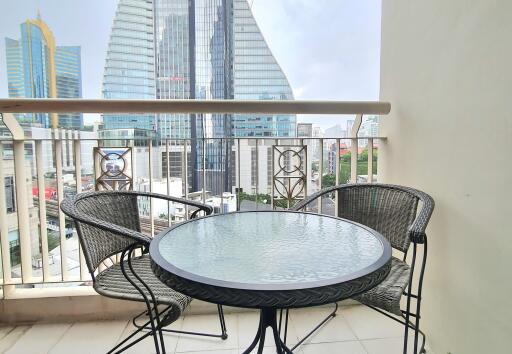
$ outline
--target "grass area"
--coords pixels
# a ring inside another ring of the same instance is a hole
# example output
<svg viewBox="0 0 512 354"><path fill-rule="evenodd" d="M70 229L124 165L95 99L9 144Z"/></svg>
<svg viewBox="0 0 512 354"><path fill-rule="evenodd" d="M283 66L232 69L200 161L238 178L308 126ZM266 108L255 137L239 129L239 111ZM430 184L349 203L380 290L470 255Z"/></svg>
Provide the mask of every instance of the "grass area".
<svg viewBox="0 0 512 354"><path fill-rule="evenodd" d="M49 252L56 248L56 247L60 246L60 237L59 233L55 232L52 231L52 232L49 231L47 236L48 242L48 250Z"/></svg>

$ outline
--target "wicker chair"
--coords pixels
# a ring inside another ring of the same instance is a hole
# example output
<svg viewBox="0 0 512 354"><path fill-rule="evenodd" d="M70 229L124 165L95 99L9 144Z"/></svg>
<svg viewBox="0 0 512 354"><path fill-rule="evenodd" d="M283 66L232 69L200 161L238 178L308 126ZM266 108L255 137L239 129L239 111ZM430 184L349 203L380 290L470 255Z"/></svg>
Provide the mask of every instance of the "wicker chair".
<svg viewBox="0 0 512 354"><path fill-rule="evenodd" d="M95 291L104 296L126 300L145 302L146 310L133 319L133 323L138 329L109 351L119 353L152 334L157 353L166 353L162 333L163 331L227 338L226 330L222 307L218 306L221 334L213 334L177 331L164 328L179 318L192 299L171 289L159 281L151 270L148 252L151 238L141 233L138 203L138 197L157 198L190 206L194 211L190 217L195 218L201 211L208 215L214 210L209 206L186 200L153 193L129 191L103 191L81 193L72 198L65 199L61 204L61 210L74 221L87 266L92 278ZM136 320L144 315L150 318L145 324L137 324ZM126 343L142 330L149 330L129 343ZM160 310L157 305L165 305L164 309Z"/></svg>
<svg viewBox="0 0 512 354"><path fill-rule="evenodd" d="M381 184L352 184L340 185L324 189L306 199L294 206L293 210L303 210L311 203L321 197L330 194L336 194L337 210L337 216L357 222L375 229L388 239L394 249L403 255L401 259L393 257L391 271L387 278L373 289L359 295L353 298L404 325L405 331L403 353L407 354L408 331L410 327L414 332L414 353L418 353L418 335L422 334L422 344L419 353L425 353L425 334L419 329L423 279L427 255L427 239L425 231L434 208L434 200L425 193L415 189L402 186ZM419 265L420 270L416 286L416 293L413 295L413 276L417 259L417 249L419 244L423 245L423 257ZM329 319L335 315L335 310L319 325L308 334L305 339ZM400 304L402 296L406 296L406 308L402 311ZM412 242L412 257L409 265L407 261L407 255ZM416 313L411 312L411 300L416 299ZM421 207L418 212L418 206L421 202ZM314 203L313 208L318 204Z"/></svg>

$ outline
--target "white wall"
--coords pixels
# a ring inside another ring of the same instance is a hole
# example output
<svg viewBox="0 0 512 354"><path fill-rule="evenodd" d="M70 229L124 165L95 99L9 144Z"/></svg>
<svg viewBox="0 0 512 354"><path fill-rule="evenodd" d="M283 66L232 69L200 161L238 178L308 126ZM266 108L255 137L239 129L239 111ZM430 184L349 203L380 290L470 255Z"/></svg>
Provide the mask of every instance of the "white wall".
<svg viewBox="0 0 512 354"><path fill-rule="evenodd" d="M381 99L392 103L392 113L382 119L382 133L389 138L380 151L379 176L383 181L413 186L430 193L437 203L429 229L429 250L422 322L435 353L510 353L512 329L512 226L512 171L511 167L512 113L512 1L470 0L431 1L419 0L383 0L382 24Z"/></svg>

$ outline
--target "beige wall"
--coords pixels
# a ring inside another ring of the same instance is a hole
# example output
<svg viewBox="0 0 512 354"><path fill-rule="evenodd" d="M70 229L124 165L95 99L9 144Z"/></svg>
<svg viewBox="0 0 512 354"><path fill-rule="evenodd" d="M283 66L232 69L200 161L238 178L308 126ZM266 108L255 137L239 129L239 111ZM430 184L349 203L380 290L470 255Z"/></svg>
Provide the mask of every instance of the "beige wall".
<svg viewBox="0 0 512 354"><path fill-rule="evenodd" d="M382 133L389 138L380 155L379 172L383 181L413 186L432 194L437 204L428 232L430 244L424 298L424 325L432 347L437 354L452 353L510 353L512 340L512 91L512 1L428 0L383 0L382 27L381 99L392 103L392 113L382 119Z"/></svg>

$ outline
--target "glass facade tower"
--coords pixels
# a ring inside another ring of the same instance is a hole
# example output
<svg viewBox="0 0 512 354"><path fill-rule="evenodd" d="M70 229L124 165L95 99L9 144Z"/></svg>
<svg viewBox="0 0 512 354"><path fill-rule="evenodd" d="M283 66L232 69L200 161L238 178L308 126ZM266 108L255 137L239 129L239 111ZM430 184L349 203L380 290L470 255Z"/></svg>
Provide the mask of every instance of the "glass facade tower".
<svg viewBox="0 0 512 354"><path fill-rule="evenodd" d="M111 32L105 66L103 82L103 97L107 99L155 99L154 44L153 17L153 0L119 0ZM104 129L136 128L150 130L155 130L155 116L151 114L104 114L103 119Z"/></svg>
<svg viewBox="0 0 512 354"><path fill-rule="evenodd" d="M28 20L20 25L21 39L17 40L6 38L6 57L9 97L40 98L78 98L82 96L81 85L81 58L80 47L74 46L56 46L53 35L47 24L39 18L32 20ZM39 124L43 127L81 129L83 125L82 114L54 114L40 113L30 114L16 114L17 119L22 122Z"/></svg>
<svg viewBox="0 0 512 354"><path fill-rule="evenodd" d="M293 94L287 78L271 52L253 16L250 8L246 0L233 0L234 40L234 98L241 100L293 100ZM296 115L242 115L236 114L233 118L233 137L261 137L265 136L290 137L295 135Z"/></svg>
<svg viewBox="0 0 512 354"><path fill-rule="evenodd" d="M73 98L82 97L82 89L81 84L82 80L81 73L81 48L76 46L57 46L55 54L55 67L56 79L57 97L62 98ZM66 127L74 129L81 129L83 126L83 119L81 113L67 113L63 114L58 114L60 127Z"/></svg>
<svg viewBox="0 0 512 354"><path fill-rule="evenodd" d="M194 24L194 71L195 99L232 99L232 60L233 56L232 45L232 0L195 0L193 4ZM219 138L231 137L231 123L232 115L224 114L197 114L192 121L192 137L204 138L195 144L196 151L191 156L196 157L194 181L196 189L200 187L218 194L225 191L231 191L232 184L230 171L232 166L231 151L232 142L228 139L224 140Z"/></svg>
<svg viewBox="0 0 512 354"><path fill-rule="evenodd" d="M103 92L105 98L207 99L256 99L291 100L293 96L288 80L272 54L259 29L246 0L119 0L107 54ZM295 115L168 114L159 114L155 116L104 115L104 129L135 128L154 129L160 139L192 139L190 145L193 170L192 190L196 191L203 188L216 194L232 190L232 137L268 136L275 137L295 137Z"/></svg>
<svg viewBox="0 0 512 354"><path fill-rule="evenodd" d="M191 48L189 44L191 32L189 13L189 0L154 0L155 15L155 45L156 67L156 98L161 99L188 99L194 97L191 93ZM159 114L157 120L158 133L161 138L173 139L190 137L190 116L186 114Z"/></svg>

